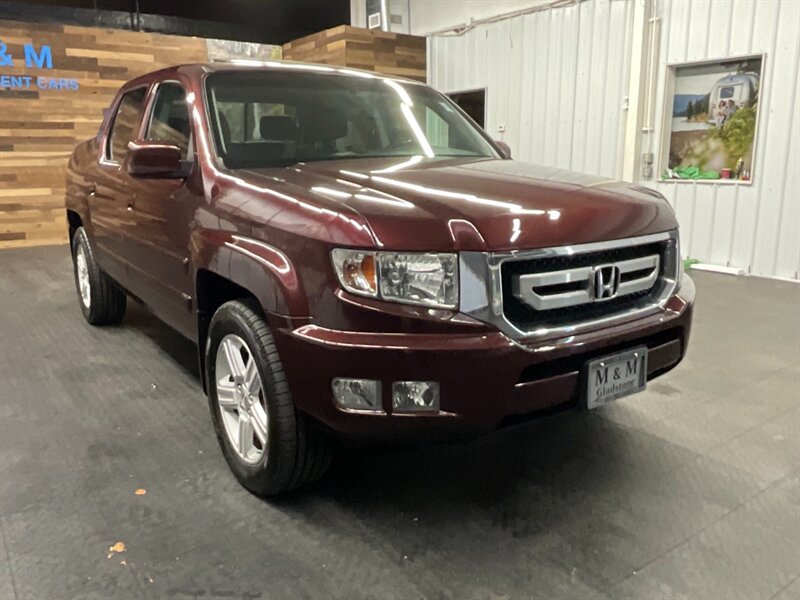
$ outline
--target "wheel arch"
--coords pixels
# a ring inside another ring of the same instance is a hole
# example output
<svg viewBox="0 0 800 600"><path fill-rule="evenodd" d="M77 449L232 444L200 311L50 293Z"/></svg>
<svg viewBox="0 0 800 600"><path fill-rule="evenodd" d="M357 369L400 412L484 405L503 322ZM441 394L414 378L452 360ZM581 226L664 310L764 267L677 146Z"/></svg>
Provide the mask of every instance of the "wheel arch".
<svg viewBox="0 0 800 600"><path fill-rule="evenodd" d="M84 226L83 220L79 213L71 208L66 208L66 215L68 227L69 242L71 246L74 236L74 235L78 228Z"/></svg>
<svg viewBox="0 0 800 600"><path fill-rule="evenodd" d="M203 388L207 392L207 385L204 359L210 322L217 309L228 300L245 300L264 315L276 315L286 317L303 317L308 315L308 304L294 265L283 252L265 243L226 232L206 232L195 236L192 246L195 250L195 291L197 326L197 338L199 365Z"/></svg>

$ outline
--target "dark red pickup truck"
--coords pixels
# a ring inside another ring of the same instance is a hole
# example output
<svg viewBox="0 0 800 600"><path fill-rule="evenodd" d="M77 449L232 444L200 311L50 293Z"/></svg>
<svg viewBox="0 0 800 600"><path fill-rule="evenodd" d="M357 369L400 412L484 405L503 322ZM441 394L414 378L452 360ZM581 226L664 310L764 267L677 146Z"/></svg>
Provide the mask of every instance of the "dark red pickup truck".
<svg viewBox="0 0 800 600"><path fill-rule="evenodd" d="M688 343L694 293L692 281L682 273L676 217L666 201L650 189L514 161L450 100L422 84L349 69L297 63L270 62L259 65L185 65L133 79L120 90L96 138L77 147L69 163L66 205L81 309L90 324L119 323L130 295L198 346L202 376L221 447L232 470L247 489L267 496L318 478L328 467L334 435L380 440L421 441L477 434L557 406L595 407L645 387L647 381L680 363Z"/></svg>

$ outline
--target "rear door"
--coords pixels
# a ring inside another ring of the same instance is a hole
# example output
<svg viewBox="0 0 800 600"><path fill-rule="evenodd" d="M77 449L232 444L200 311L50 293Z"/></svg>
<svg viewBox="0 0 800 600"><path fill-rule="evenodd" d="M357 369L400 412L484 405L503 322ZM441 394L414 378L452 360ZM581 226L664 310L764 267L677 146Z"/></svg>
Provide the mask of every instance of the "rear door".
<svg viewBox="0 0 800 600"><path fill-rule="evenodd" d="M132 192L124 165L129 143L138 131L148 86L136 87L124 93L115 108L99 161L94 192L90 196L90 213L94 238L94 250L101 267L112 277L129 288L129 270L126 259L126 241L132 229Z"/></svg>

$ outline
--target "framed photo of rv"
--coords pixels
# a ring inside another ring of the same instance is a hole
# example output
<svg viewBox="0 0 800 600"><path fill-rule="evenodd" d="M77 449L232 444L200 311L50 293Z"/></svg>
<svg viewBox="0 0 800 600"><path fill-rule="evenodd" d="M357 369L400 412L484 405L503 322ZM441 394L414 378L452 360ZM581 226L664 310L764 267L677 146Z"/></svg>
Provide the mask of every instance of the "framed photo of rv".
<svg viewBox="0 0 800 600"><path fill-rule="evenodd" d="M721 59L668 65L659 180L664 181L680 181L730 183L751 183L755 169L754 161L760 108L759 100L765 56L760 54Z"/></svg>

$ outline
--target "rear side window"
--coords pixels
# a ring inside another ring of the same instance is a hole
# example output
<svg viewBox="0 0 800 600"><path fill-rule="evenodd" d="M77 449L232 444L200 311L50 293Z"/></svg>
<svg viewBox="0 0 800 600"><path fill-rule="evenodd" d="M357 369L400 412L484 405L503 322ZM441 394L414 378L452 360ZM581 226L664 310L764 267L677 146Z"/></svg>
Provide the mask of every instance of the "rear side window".
<svg viewBox="0 0 800 600"><path fill-rule="evenodd" d="M118 163L122 163L128 150L128 144L132 139L137 126L142 105L147 89L143 87L131 91L123 95L113 121L109 137L107 151L107 158Z"/></svg>
<svg viewBox="0 0 800 600"><path fill-rule="evenodd" d="M190 160L191 131L185 91L179 84L166 83L158 87L146 136L147 140L160 142L166 144L177 146L181 151L182 160Z"/></svg>

